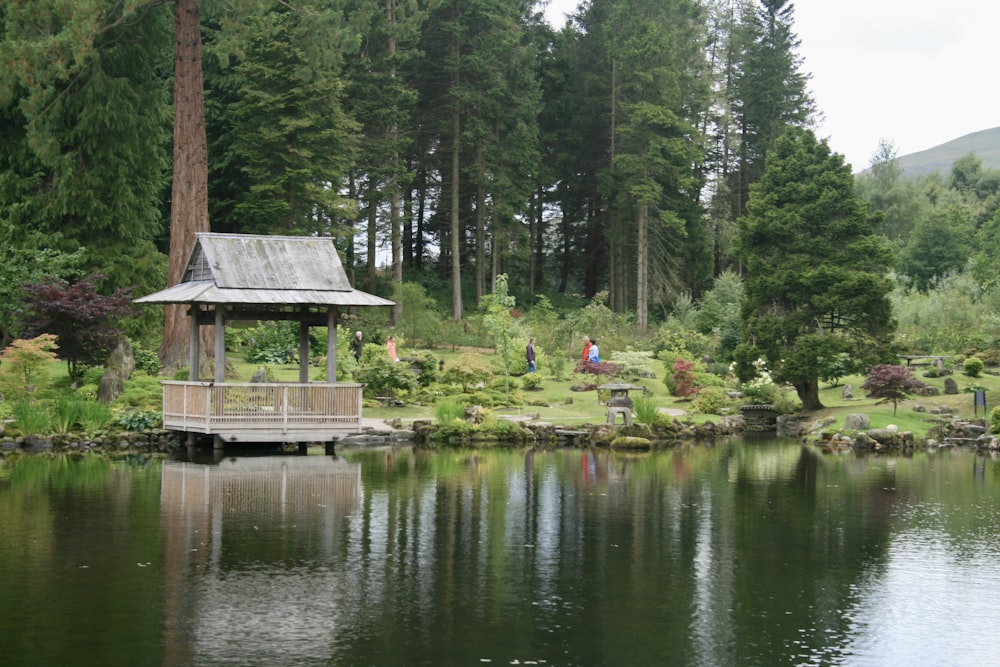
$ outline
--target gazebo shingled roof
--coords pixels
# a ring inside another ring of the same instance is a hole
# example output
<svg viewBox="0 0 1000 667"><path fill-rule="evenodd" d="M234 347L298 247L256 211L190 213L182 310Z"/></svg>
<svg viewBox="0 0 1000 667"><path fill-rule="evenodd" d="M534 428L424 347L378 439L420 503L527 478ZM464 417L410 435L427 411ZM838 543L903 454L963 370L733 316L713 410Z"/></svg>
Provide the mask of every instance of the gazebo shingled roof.
<svg viewBox="0 0 1000 667"><path fill-rule="evenodd" d="M213 233L199 233L180 284L137 299L137 303L211 304L260 307L271 306L335 306L342 307L393 306L392 301L352 288L331 239L324 237L267 236Z"/></svg>

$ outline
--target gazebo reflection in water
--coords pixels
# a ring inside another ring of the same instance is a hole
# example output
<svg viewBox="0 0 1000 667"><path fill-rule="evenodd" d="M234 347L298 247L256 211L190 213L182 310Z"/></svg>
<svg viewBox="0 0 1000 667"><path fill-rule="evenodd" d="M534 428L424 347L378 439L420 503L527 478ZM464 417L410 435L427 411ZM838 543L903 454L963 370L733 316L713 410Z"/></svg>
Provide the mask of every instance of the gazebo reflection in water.
<svg viewBox="0 0 1000 667"><path fill-rule="evenodd" d="M224 457L217 465L166 461L161 468L161 523L163 532L165 621L163 634L164 664L194 664L197 655L216 665L231 659L231 647L219 642L219 636L233 636L234 627L243 629L235 635L258 652L282 656L294 665L296 649L310 655L326 653L345 612L335 604L343 579L322 568L306 567L304 563L328 562L342 552L348 525L361 506L361 464L327 456ZM322 629L308 634L304 629L316 629L316 616L323 617ZM287 642L293 635L301 641Z"/></svg>
<svg viewBox="0 0 1000 667"><path fill-rule="evenodd" d="M180 509L184 515L226 516L253 515L255 519L280 516L290 512L299 517L334 513L344 515L357 508L360 495L361 465L329 456L262 456L256 457L224 458L214 465L168 461L163 463L161 482L161 505L164 512Z"/></svg>

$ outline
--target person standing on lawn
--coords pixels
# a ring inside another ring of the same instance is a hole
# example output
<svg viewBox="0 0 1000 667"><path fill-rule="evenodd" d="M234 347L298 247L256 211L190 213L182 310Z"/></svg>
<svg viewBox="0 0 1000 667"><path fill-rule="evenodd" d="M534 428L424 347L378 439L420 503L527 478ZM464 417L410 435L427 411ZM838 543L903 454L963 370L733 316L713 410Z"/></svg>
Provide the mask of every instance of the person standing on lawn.
<svg viewBox="0 0 1000 667"><path fill-rule="evenodd" d="M363 346L362 337L362 331L356 331L355 335L352 341L352 349L353 355L358 363L360 363L360 359L362 355Z"/></svg>
<svg viewBox="0 0 1000 667"><path fill-rule="evenodd" d="M537 371L536 362L536 356L534 346L534 338L531 337L526 347L526 357L528 372L533 373Z"/></svg>

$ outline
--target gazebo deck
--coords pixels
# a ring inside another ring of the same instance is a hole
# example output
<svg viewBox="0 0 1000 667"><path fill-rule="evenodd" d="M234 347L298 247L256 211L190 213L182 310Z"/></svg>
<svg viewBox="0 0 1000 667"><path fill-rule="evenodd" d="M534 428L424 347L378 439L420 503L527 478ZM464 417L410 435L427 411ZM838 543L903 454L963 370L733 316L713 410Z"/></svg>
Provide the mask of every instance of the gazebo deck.
<svg viewBox="0 0 1000 667"><path fill-rule="evenodd" d="M344 435L362 432L362 384L350 383L232 383L163 381L163 425L165 429L216 436L225 442L328 442Z"/></svg>

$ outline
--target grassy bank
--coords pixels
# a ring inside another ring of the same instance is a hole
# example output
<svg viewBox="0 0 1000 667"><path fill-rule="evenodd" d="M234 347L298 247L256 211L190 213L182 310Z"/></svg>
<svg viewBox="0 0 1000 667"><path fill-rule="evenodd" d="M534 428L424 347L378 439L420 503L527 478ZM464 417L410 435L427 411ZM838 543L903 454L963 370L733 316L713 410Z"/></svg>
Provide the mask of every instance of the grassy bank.
<svg viewBox="0 0 1000 667"><path fill-rule="evenodd" d="M915 374L923 381L939 390L939 396L910 398L899 402L894 415L892 403L880 404L874 399L866 397L860 387L865 377L857 375L843 378L835 385L823 385L819 394L825 409L806 414L814 420L832 418L834 428L844 425L844 418L851 413L865 413L874 428L895 424L903 431L912 431L918 437L924 437L940 418L928 410L947 406L956 416L974 417L974 394L967 389L986 388L987 407L977 412L983 417L1000 399L1000 376L987 373L974 379L959 371L950 376L957 383L959 394L944 394L945 377L931 378L923 377L928 367L916 367ZM600 383L608 380L593 376L568 372L561 378L553 377L543 365L538 375L542 379L538 391L523 390L519 378L513 378L515 399L510 407L499 405L490 408L497 414L519 415L564 426L604 423L608 410L596 391L576 391L579 385ZM691 402L670 395L663 381L665 370L662 363L651 360L648 370L657 377L632 381L647 388L646 394L660 412L687 422L717 421L721 415L698 413ZM425 396L421 401L408 401L402 406L384 406L376 400L366 401L364 411L365 418L385 420L400 419L405 426L416 420L435 419L434 397ZM69 393L65 364L55 363L48 370L49 382L37 397L53 398ZM147 386L145 396L149 405L135 407L160 411L157 379L147 377L141 380ZM292 382L298 379L298 365L276 365L269 368L275 380ZM228 361L238 374L238 381L248 381L258 367L232 355ZM464 350L434 352L446 364L453 363ZM728 412L737 412L741 401L734 398L727 407ZM843 398L844 385L852 386L854 398ZM492 351L479 349L475 353L491 358ZM320 369L311 370L311 379L316 379ZM929 411L923 412L913 410L918 404Z"/></svg>

